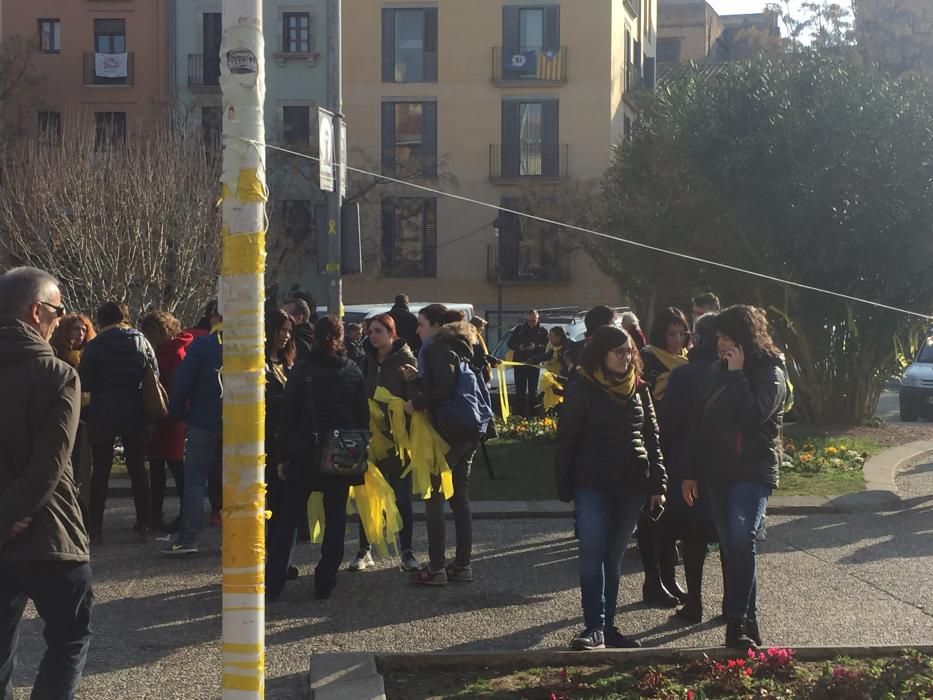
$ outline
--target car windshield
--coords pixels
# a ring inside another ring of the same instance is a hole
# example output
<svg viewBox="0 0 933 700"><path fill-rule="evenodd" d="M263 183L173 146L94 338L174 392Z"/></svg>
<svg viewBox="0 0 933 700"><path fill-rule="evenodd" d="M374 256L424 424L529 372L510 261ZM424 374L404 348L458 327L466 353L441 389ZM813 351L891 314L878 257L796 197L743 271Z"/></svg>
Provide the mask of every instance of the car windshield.
<svg viewBox="0 0 933 700"><path fill-rule="evenodd" d="M926 344L921 349L915 362L924 363L933 363L933 339L928 339Z"/></svg>

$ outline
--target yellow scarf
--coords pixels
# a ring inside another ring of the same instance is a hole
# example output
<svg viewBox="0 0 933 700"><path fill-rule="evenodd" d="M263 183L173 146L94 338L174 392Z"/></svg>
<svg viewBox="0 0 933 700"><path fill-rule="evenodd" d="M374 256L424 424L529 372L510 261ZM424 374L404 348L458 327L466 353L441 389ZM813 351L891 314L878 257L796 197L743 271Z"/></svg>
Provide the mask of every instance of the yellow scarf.
<svg viewBox="0 0 933 700"><path fill-rule="evenodd" d="M660 373L657 378L652 393L653 398L658 402L663 398L670 375L671 371L677 367L688 363L688 359L686 349L677 355L672 354L655 346L650 346L650 351L661 363L665 367L667 371Z"/></svg>
<svg viewBox="0 0 933 700"><path fill-rule="evenodd" d="M634 365L631 365L625 376L620 379L612 378L608 377L603 373L602 368L598 368L593 374L585 373L585 377L592 382L602 387L615 398L621 401L626 401L632 397L635 391L636 385L636 375Z"/></svg>

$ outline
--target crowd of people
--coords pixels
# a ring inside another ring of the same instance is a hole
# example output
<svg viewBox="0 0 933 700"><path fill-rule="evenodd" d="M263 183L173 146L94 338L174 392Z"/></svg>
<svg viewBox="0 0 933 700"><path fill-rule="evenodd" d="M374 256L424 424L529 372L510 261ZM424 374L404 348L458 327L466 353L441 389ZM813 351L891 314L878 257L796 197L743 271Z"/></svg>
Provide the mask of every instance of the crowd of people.
<svg viewBox="0 0 933 700"><path fill-rule="evenodd" d="M647 337L631 311L617 319L611 307L596 306L585 315L586 338L574 343L560 326L545 331L535 310L511 334L519 413L532 413L539 367L552 372L563 384L554 461L557 497L574 504L584 628L571 642L572 649L638 646L615 626L622 555L635 531L644 569L643 602L677 608L677 616L694 623L703 619L702 573L709 543L718 541L724 580L723 610L727 646L741 648L762 643L757 620L756 538L771 490L777 485L782 419L789 389L783 357L769 336L765 312L742 304L720 311L718 299L708 293L695 299L690 320L676 307L656 313ZM208 498L211 524L221 525L223 316L215 300L208 303L198 324L188 330L169 312L152 309L133 324L127 306L114 300L100 305L94 324L86 315L66 313L57 281L42 271L20 267L0 276L0 379L26 402L0 407L0 447L6 457L0 470L0 610L0 688L10 688L15 634L27 598L33 599L47 626L49 648L35 687L51 689L45 697L69 697L79 678L87 648L91 600L90 546L103 543L107 493L115 455L120 451L132 486L136 536L144 541L157 531L170 534L165 556L196 555ZM494 363L483 338L484 321L435 303L413 312L401 294L390 312L347 327L335 317L317 318L312 297L298 293L281 306L266 305L266 480L269 511L266 597L275 602L299 572L291 562L296 539L308 533L308 497L320 494L325 530L313 581L316 598L330 597L344 562L348 493L365 481L360 473L351 478L325 470L327 437L352 429L393 446L374 461L394 495L400 521L398 540L399 567L418 585L436 586L473 581L470 470L480 442L496 434L488 393ZM428 551L422 565L413 547L411 455L393 433L407 429L422 415L445 446L449 480L434 472L425 493ZM153 420L142 396L149 378L162 383L168 412ZM358 551L346 568L357 572L374 565L370 542L361 524ZM448 560L445 505L449 500L454 516L455 552ZM178 514L165 512L168 474L179 492ZM682 542L686 590L676 580L677 542ZM382 396L405 408L394 414Z"/></svg>

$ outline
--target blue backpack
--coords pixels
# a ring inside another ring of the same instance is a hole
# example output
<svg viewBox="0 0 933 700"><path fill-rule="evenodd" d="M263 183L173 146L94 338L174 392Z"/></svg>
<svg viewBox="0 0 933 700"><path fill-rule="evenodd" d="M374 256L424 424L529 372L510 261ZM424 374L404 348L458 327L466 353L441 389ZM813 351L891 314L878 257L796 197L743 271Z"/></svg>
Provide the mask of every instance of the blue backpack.
<svg viewBox="0 0 933 700"><path fill-rule="evenodd" d="M442 436L448 441L477 441L483 437L493 416L489 391L484 381L480 380L468 361L461 360L457 372L455 393L452 397L441 402L435 411L435 421Z"/></svg>

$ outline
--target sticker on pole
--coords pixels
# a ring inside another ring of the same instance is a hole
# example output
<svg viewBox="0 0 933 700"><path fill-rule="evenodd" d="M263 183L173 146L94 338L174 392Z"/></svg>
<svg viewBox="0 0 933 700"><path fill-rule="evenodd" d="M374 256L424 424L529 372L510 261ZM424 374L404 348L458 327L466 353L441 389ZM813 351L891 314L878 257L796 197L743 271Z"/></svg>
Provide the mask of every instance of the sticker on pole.
<svg viewBox="0 0 933 700"><path fill-rule="evenodd" d="M238 83L245 87L251 88L255 85L258 74L258 61L256 55L252 50L245 48L230 49L226 54L226 60L227 66L231 74Z"/></svg>

